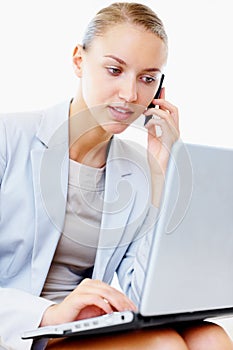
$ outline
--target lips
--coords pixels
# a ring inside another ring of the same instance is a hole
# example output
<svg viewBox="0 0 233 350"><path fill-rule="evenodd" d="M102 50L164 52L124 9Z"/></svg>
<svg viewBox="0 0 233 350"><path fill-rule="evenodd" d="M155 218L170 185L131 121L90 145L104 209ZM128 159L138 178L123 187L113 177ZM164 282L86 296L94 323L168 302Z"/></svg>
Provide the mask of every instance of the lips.
<svg viewBox="0 0 233 350"><path fill-rule="evenodd" d="M113 120L123 122L121 121L126 121L128 119L132 116L134 112L131 110L123 107L117 106L108 106L108 108L112 117Z"/></svg>

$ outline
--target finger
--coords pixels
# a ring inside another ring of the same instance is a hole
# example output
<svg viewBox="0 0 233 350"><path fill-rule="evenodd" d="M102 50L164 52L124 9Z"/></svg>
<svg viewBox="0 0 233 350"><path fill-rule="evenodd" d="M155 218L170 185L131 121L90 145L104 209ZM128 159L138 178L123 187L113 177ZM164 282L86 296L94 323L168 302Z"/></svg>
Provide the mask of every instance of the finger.
<svg viewBox="0 0 233 350"><path fill-rule="evenodd" d="M169 113L160 112L160 114L158 113L151 118L147 124L145 126L148 130L149 131L153 133L153 128L156 126L161 126L163 127L167 125L167 126L173 130L174 129L179 129L179 127L174 120L169 114Z"/></svg>
<svg viewBox="0 0 233 350"><path fill-rule="evenodd" d="M136 306L135 305L125 294L113 287L101 281L97 280L87 280L82 284L89 289L85 289L85 293L95 294L96 293L106 300L119 311L128 310L136 310Z"/></svg>
<svg viewBox="0 0 233 350"><path fill-rule="evenodd" d="M157 110L156 108L156 112L160 113L160 111L164 111L166 112L168 111L170 115L175 121L177 123L178 123L179 117L179 113L178 108L166 100L164 99L157 99L159 100L155 100L155 104L160 107ZM146 110L145 115L147 112Z"/></svg>
<svg viewBox="0 0 233 350"><path fill-rule="evenodd" d="M128 310L132 310L136 311L137 308L136 307L134 303L124 294L114 288L109 289L107 288L103 290L103 295L104 297L116 310L121 311Z"/></svg>
<svg viewBox="0 0 233 350"><path fill-rule="evenodd" d="M174 121L170 120L172 119L168 117L170 116L165 116L159 117L161 116L156 116L153 118L151 118L145 127L148 129L153 128L151 127L158 125L156 126L167 127L173 130L175 129L178 130L178 128Z"/></svg>
<svg viewBox="0 0 233 350"><path fill-rule="evenodd" d="M101 285L99 292L100 292L102 297L113 306L116 310L120 311L129 310L135 310L136 312L136 307L134 303L124 294L118 290L110 286L106 285L102 286Z"/></svg>
<svg viewBox="0 0 233 350"><path fill-rule="evenodd" d="M178 108L166 100L161 98L162 99L156 99L152 102L160 108L153 108L147 109L144 113L145 117L146 116L153 114L157 114L160 115L161 110L162 111L169 112L170 114L175 120L177 123L179 114L178 112Z"/></svg>
<svg viewBox="0 0 233 350"><path fill-rule="evenodd" d="M89 294L87 295L83 295L82 298L82 309L85 307L89 306L93 306L98 307L98 308L103 310L106 313L112 313L113 311L113 310L110 303L106 302L107 301L103 298L97 295L94 296Z"/></svg>
<svg viewBox="0 0 233 350"><path fill-rule="evenodd" d="M159 99L160 98L161 99L165 99L165 87L162 87L160 95Z"/></svg>
<svg viewBox="0 0 233 350"><path fill-rule="evenodd" d="M172 126L178 129L179 127L179 118L177 117L173 118L169 111L166 110L166 111L159 109L154 109L153 112L153 116L155 117L150 119L151 121L156 120L156 121L160 119L166 120L166 122L170 124ZM148 122L146 125L147 126L149 126Z"/></svg>
<svg viewBox="0 0 233 350"><path fill-rule="evenodd" d="M106 301L102 297L98 295L88 294L74 295L76 294L71 295L71 293L68 299L67 297L65 301L64 299L64 304L66 304L66 309L70 309L69 308L73 310L72 312L76 311L75 312L77 317L81 311L87 307L92 306L94 306L104 311L104 313L111 313L113 312L113 308L112 308L110 303L106 303Z"/></svg>
<svg viewBox="0 0 233 350"><path fill-rule="evenodd" d="M159 137L165 139L172 139L173 141L179 138L179 129L173 124L166 121L168 120L162 119L151 119L148 123L146 127L147 127L149 135L151 136L158 137L156 130L156 127L160 126L162 133Z"/></svg>
<svg viewBox="0 0 233 350"><path fill-rule="evenodd" d="M76 318L76 320L86 319L89 318L101 316L106 314L103 310L96 306L95 305L91 305L86 307L81 310Z"/></svg>

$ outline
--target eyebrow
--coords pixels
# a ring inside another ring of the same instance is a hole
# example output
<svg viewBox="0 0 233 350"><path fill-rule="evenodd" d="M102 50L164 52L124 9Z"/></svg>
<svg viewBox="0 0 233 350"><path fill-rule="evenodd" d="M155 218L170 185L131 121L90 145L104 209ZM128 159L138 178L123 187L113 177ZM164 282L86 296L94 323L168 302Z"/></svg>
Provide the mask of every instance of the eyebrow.
<svg viewBox="0 0 233 350"><path fill-rule="evenodd" d="M123 65L127 65L125 61L118 57L110 54L111 55L105 55L104 57L113 59L114 60ZM160 72L162 71L158 68L146 68L144 69L143 70L143 71L152 72Z"/></svg>
<svg viewBox="0 0 233 350"><path fill-rule="evenodd" d="M103 57L110 58L111 58L115 60L119 63L123 65L126 65L126 62L118 57L117 57L113 55L106 55Z"/></svg>

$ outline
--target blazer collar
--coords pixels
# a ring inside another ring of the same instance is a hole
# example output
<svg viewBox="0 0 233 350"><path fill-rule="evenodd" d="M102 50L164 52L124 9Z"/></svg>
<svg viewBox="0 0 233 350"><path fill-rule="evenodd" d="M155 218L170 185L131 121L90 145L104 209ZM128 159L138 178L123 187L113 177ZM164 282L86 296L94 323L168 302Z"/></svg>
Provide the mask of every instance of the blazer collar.
<svg viewBox="0 0 233 350"><path fill-rule="evenodd" d="M69 112L70 104L71 100L66 100L68 101L63 102L44 111L40 126L36 135L39 140L47 147L51 147L67 142L68 130Z"/></svg>
<svg viewBox="0 0 233 350"><path fill-rule="evenodd" d="M112 138L108 156L106 169L105 190L103 212L97 253L93 273L93 278L103 279L106 282L110 282L113 276L113 272L116 268L115 259L119 259L119 251L125 251L133 237L134 232L127 230L127 223L134 207L135 197L135 190L133 185L132 187L133 173L133 166L131 166L129 150L126 146L124 142L117 138Z"/></svg>

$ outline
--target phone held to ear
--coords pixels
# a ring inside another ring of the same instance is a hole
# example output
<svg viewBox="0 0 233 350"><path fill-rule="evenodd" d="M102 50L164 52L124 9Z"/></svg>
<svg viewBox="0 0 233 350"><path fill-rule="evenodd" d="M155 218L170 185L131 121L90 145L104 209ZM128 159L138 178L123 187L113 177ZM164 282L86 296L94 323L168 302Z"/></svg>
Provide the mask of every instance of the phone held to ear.
<svg viewBox="0 0 233 350"><path fill-rule="evenodd" d="M162 87L163 81L165 76L166 75L162 74L158 89L154 97L154 99L156 99L160 98ZM152 115L148 116L147 117L146 115L144 124L145 126L152 117ZM147 107L149 108L153 108L156 106L151 102L149 106Z"/></svg>

